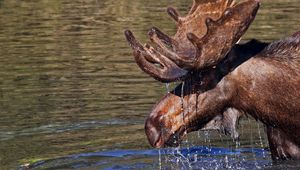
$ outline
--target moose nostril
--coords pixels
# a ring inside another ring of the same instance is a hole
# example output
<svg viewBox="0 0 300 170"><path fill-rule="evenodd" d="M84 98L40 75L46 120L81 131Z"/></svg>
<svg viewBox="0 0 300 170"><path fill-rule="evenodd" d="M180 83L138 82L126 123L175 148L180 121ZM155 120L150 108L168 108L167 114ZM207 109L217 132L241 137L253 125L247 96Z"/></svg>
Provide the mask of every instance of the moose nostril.
<svg viewBox="0 0 300 170"><path fill-rule="evenodd" d="M148 140L151 145L151 146L159 148L157 147L160 147L163 143L163 142L161 138L161 130L159 126L156 126L156 124L152 119L148 118L146 121L145 126L145 130Z"/></svg>

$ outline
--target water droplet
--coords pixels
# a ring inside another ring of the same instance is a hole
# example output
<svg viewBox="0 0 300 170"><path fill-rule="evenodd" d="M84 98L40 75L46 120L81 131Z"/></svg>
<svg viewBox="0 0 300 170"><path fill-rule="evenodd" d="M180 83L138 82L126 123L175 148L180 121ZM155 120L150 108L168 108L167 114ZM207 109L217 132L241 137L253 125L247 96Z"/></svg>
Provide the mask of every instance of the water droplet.
<svg viewBox="0 0 300 170"><path fill-rule="evenodd" d="M162 168L162 164L161 153L161 149L158 150L159 156L159 170L163 169Z"/></svg>
<svg viewBox="0 0 300 170"><path fill-rule="evenodd" d="M166 87L167 93L170 93L170 83L166 83Z"/></svg>

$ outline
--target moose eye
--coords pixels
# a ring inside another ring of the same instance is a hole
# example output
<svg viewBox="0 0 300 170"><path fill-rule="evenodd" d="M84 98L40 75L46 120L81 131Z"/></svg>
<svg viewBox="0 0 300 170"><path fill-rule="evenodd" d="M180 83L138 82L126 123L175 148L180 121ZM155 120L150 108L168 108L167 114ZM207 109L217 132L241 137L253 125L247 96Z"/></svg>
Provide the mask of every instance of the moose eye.
<svg viewBox="0 0 300 170"><path fill-rule="evenodd" d="M225 16L228 17L232 15L232 10L230 9L226 9L224 13Z"/></svg>

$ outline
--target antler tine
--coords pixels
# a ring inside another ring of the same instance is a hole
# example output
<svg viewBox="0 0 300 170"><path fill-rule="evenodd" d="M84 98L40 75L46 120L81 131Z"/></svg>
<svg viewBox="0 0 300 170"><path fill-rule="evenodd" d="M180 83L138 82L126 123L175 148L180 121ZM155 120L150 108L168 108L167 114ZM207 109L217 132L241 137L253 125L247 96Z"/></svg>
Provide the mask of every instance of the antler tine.
<svg viewBox="0 0 300 170"><path fill-rule="evenodd" d="M180 24L178 24L178 27L177 32L174 37L175 41L181 42L179 45L176 49L178 51L192 51L194 50L192 45L189 41L186 36L187 33L191 32L198 36L198 37L202 37L206 34L207 30L206 23L205 25L205 20L208 16L209 17L215 20L219 19L225 10L227 8L233 5L233 1L231 0L193 0L193 5L187 16L183 17L180 17Z"/></svg>
<svg viewBox="0 0 300 170"><path fill-rule="evenodd" d="M193 0L193 4L189 12L189 14L193 14L197 9L200 6L204 4L209 4L207 3L215 4L219 2L217 1L221 1L219 0ZM221 0L222 1L220 2L224 4L221 6L226 8L232 6L234 4L234 0ZM223 9L225 8L221 8L219 9Z"/></svg>
<svg viewBox="0 0 300 170"><path fill-rule="evenodd" d="M150 39L155 33L159 39L165 44L168 46L173 48L178 45L178 41L177 43L176 40L175 40L167 35L168 34L163 33L162 31L155 27L152 27L148 32L149 37L150 35Z"/></svg>
<svg viewBox="0 0 300 170"><path fill-rule="evenodd" d="M148 34L151 41L152 42L156 45L158 50L165 55L169 56L169 58L173 58L172 55L178 55L176 54L165 46L163 43L163 41L159 35L157 31L158 30L151 29Z"/></svg>
<svg viewBox="0 0 300 170"><path fill-rule="evenodd" d="M162 37L162 33L159 29L155 28L152 28L148 33L151 41L158 47L156 49L165 56L172 60L175 63L180 67L184 68L193 66L193 62L190 61L190 58L186 58L182 56L180 56L174 51L170 49L163 44L164 40L168 37ZM170 42L172 42L173 43L169 45L172 47L176 47L177 42L174 40L170 38Z"/></svg>
<svg viewBox="0 0 300 170"><path fill-rule="evenodd" d="M197 55L197 61L195 64L195 69L199 69L215 65L216 64L225 57L232 47L240 38L247 30L254 19L259 7L259 3L255 0L248 0L248 1L238 4L225 10L222 16L218 20L214 21L213 19L209 18L206 19L207 32L205 36L201 40L201 44L198 43L196 47L201 48L201 55L199 52ZM189 40L193 43L194 39L190 37Z"/></svg>
<svg viewBox="0 0 300 170"><path fill-rule="evenodd" d="M130 31L126 31L125 34L128 41L133 49L136 62L142 70L149 74L156 79L165 82L175 81L186 76L189 70L199 70L216 65L221 60L225 57L232 47L240 38L245 32L254 18L259 6L259 0L247 0L245 2L235 5L233 0L194 0L193 6L188 15L184 17L180 17L178 12L174 8L170 7L167 11L172 18L177 22L177 32L172 38L154 27L149 32L150 40L155 44L156 48L150 47L149 45L143 46L136 40ZM156 67L158 63L162 67Z"/></svg>
<svg viewBox="0 0 300 170"><path fill-rule="evenodd" d="M179 24L181 19L180 18L179 12L174 8L172 7L168 7L167 10L167 12L172 19L178 24Z"/></svg>
<svg viewBox="0 0 300 170"><path fill-rule="evenodd" d="M172 7L168 7L167 10L167 12L171 17L177 24L180 24L183 19L186 18L191 15L196 11L198 7L205 4L206 5L210 4L212 6L218 4L217 6L219 6L219 10L226 9L228 7L233 6L234 2L233 0L193 0L193 5L190 10L187 17L181 18L183 17L180 17L179 13L176 9Z"/></svg>
<svg viewBox="0 0 300 170"><path fill-rule="evenodd" d="M193 0L193 4L189 12L189 14L190 14L194 13L200 4L203 3L203 0Z"/></svg>
<svg viewBox="0 0 300 170"><path fill-rule="evenodd" d="M187 74L189 72L179 67L173 62L168 58L157 51L154 48L147 44L143 46L137 41L131 31L127 30L126 29L125 34L126 38L133 50L133 53L135 57L135 59L138 65L142 70L161 82L172 82L184 78ZM161 67L154 65L158 63Z"/></svg>

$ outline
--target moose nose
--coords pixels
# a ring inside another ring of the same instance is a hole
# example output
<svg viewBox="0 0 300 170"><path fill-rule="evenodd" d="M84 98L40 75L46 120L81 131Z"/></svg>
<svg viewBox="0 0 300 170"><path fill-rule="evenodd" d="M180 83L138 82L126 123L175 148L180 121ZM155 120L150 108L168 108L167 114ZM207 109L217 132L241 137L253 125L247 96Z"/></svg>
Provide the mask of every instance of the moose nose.
<svg viewBox="0 0 300 170"><path fill-rule="evenodd" d="M161 127L157 124L159 123L157 123L150 118L148 118L145 123L145 130L148 140L152 147L154 147L159 148L163 146L163 141L161 131Z"/></svg>

